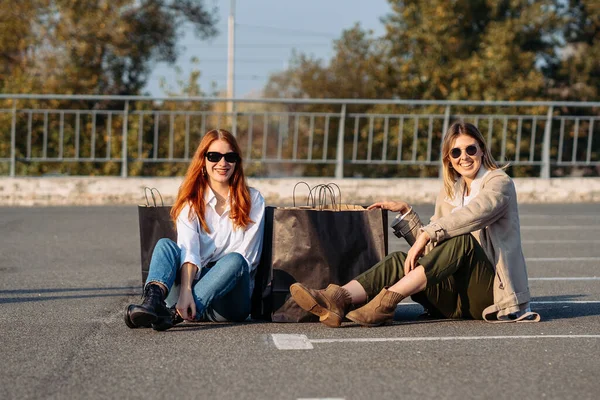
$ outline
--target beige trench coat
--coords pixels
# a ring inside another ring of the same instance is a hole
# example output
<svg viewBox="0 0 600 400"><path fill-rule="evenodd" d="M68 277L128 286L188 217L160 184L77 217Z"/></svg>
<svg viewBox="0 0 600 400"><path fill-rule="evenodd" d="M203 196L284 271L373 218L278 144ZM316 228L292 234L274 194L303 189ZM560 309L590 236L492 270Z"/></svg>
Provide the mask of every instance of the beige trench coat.
<svg viewBox="0 0 600 400"><path fill-rule="evenodd" d="M527 270L522 250L516 190L512 179L502 170L487 171L483 166L471 185L471 194L478 192L466 206L461 207L463 182L460 178L455 185L455 199L447 198L443 189L437 197L434 214L429 225L423 226L417 214L412 210L404 218L400 225L401 234L412 245L422 229L431 237L431 242L426 252L441 241L463 234L470 233L476 238L483 248L488 258L495 267L496 274L493 288L494 304L483 311L483 318L488 321L495 316L497 320L506 321L531 320L539 320L539 314L527 312L530 300ZM518 319L508 319L508 314L518 314Z"/></svg>

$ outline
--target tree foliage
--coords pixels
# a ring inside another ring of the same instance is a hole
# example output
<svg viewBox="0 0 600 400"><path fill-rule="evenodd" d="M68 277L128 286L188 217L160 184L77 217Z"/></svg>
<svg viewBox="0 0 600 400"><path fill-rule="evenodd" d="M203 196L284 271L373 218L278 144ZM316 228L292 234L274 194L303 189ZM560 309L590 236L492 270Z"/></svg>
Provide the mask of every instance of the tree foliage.
<svg viewBox="0 0 600 400"><path fill-rule="evenodd" d="M356 26L343 33L340 39L335 42L335 54L328 63L299 54L294 55L290 69L272 76L265 90L267 95L291 95L297 97L372 98L395 98L441 100L511 100L546 99L554 93L553 88L574 86L574 79L589 90L594 87L598 66L597 57L587 57L595 54L599 41L598 35L600 12L597 0L535 0L390 0L391 12L382 19L386 32L381 38ZM583 77L573 71L580 68L590 72Z"/></svg>
<svg viewBox="0 0 600 400"><path fill-rule="evenodd" d="M600 91L600 2L593 0L569 0L565 12L565 18L566 22L562 28L563 44L560 51L562 57L548 70L549 86L549 92L553 98L564 100L597 101Z"/></svg>
<svg viewBox="0 0 600 400"><path fill-rule="evenodd" d="M178 41L185 30L192 26L199 37L206 38L216 34L216 10L208 8L203 0L22 0L0 2L0 93L131 95L138 95L146 84L154 62L175 63L181 51ZM120 111L124 109L124 102L97 101L19 100L18 109L32 109L31 113L21 112L16 115L16 132L27 132L16 139L16 157L47 158L118 159L122 150L124 121ZM19 164L16 173L32 175L52 173L66 173L78 175L118 174L121 167L117 162L89 162L69 163L33 161ZM145 111L163 106L171 110L175 105L158 105L130 102L128 125L131 132L127 137L128 144L143 154L157 155L154 143L152 114L139 116ZM188 80L177 80L182 92L191 95L202 94L198 83L199 71L193 71ZM152 166L131 164L131 173L143 173L149 168L153 174L169 174L181 166L158 166L155 162ZM9 154L9 130L0 132L0 154ZM81 114L58 112L37 112L38 109L82 110ZM10 126L11 114L3 113L0 117L1 126ZM157 118L157 125L169 127L169 122ZM13 102L4 101L1 108L12 108ZM177 145L184 142L178 139L183 134L177 130ZM30 134L31 145L25 141ZM138 141L140 135L148 140ZM95 110L93 114L84 110Z"/></svg>
<svg viewBox="0 0 600 400"><path fill-rule="evenodd" d="M209 37L215 34L215 12L207 8L202 0L18 0L0 2L0 93L40 93L126 95L138 94L146 84L153 63L159 61L175 63L180 50L176 43L183 32L184 26L191 24L200 37Z"/></svg>
<svg viewBox="0 0 600 400"><path fill-rule="evenodd" d="M600 87L600 3L595 0L390 0L390 12L381 19L386 31L380 38L356 25L345 31L334 44L334 56L329 60L314 59L302 54L294 54L288 70L272 75L265 88L265 97L395 99L444 100L556 100L597 101ZM355 133L362 142L370 141L374 149L388 139L387 148L393 148L402 139L396 136L383 137L383 117L371 124L368 118L346 120L346 125L356 122ZM540 145L531 138L517 138L518 120L509 120L506 156L523 157L525 150L534 149L540 154ZM430 173L424 168L358 165L360 175L379 176L400 172L404 177ZM406 106L379 105L363 106L348 107L351 112L390 114L415 113ZM419 155L425 153L430 145L428 127L415 126L418 140L404 144L416 148ZM503 126L494 123L492 131L497 132L490 145L495 148L501 147ZM483 112L488 110L453 106L452 114ZM443 114L443 108L421 107L425 114ZM391 120L388 131L398 132L403 123ZM525 110L512 107L504 109L505 113L518 115ZM435 127L434 144L441 139L441 127ZM583 110L560 110L554 112L575 115ZM526 167L516 173L532 173L533 168ZM350 175L357 173L351 166L345 170ZM545 110L533 110L544 116ZM528 121L530 131L535 123ZM346 133L346 141L353 139ZM390 157L404 157L398 153Z"/></svg>

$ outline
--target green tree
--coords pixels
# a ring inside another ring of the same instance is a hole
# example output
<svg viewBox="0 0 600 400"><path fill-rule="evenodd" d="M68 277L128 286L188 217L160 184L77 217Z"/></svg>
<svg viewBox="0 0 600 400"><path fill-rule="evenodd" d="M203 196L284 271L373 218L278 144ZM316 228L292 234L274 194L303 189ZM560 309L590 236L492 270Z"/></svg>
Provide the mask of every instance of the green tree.
<svg viewBox="0 0 600 400"><path fill-rule="evenodd" d="M265 97L317 98L385 98L390 96L391 92L386 82L386 75L385 44L382 40L375 38L371 31L364 31L358 24L343 32L340 39L334 42L334 55L327 65L321 60L310 57L303 54L294 53L291 60L289 69L271 76L264 90Z"/></svg>
<svg viewBox="0 0 600 400"><path fill-rule="evenodd" d="M216 11L208 8L202 0L22 0L0 2L0 92L9 93L98 94L103 95L138 95L144 87L155 62L175 63L181 50L177 43L185 29L192 27L198 36L204 38L215 35ZM16 121L17 135L17 159L24 156L39 157L117 157L121 153L123 121L119 113L124 107L124 102L92 101L19 100L18 109L31 109L33 114L18 113ZM19 164L17 173L37 174L52 173L88 174L119 174L120 163L57 163L29 162ZM52 112L45 115L34 110L51 109L106 110L91 117L91 113L85 113L81 116L71 113ZM0 135L0 155L9 154L10 131L2 131ZM199 92L197 71L190 78L186 93ZM129 106L130 113L150 108L149 104L138 104L131 102ZM3 126L10 126L10 113L2 113ZM10 109L14 103L6 100L0 107ZM26 144L27 132L31 132L31 147ZM134 174L144 168L134 165L131 169ZM137 121L130 121L129 128L137 128ZM143 142L142 152L153 146ZM172 172L172 166L165 166L166 173ZM81 139L76 129L77 125L82 132ZM129 142L136 136L128 134ZM96 132L93 140L91 132Z"/></svg>
<svg viewBox="0 0 600 400"><path fill-rule="evenodd" d="M203 0L22 0L5 2L0 5L0 75L0 91L6 93L113 94L117 95L138 94L146 84L153 63L159 61L175 63L180 50L176 42L183 33L184 27L192 26L200 37L209 37L215 34L216 10L209 10Z"/></svg>
<svg viewBox="0 0 600 400"><path fill-rule="evenodd" d="M564 13L565 23L562 29L562 44L560 52L561 57L547 68L547 75L550 80L549 92L554 98L562 100L585 101L597 101L600 88L600 3L593 0L569 0Z"/></svg>
<svg viewBox="0 0 600 400"><path fill-rule="evenodd" d="M600 24L600 4L593 0L390 0L390 13L381 19L385 27L385 35L376 37L357 26L344 32L335 43L335 55L327 61L306 57L303 53L294 55L290 69L272 76L265 89L266 95L278 96L383 99L458 100L546 100L550 99L585 100L597 99L600 82L600 41L598 35ZM510 120L506 157L518 154L523 158L529 148L539 149L539 144L528 142L531 138L521 138L518 150L515 145L518 121ZM372 128L364 117L357 124L360 139L364 141L371 136L374 150L383 143L383 119L376 120ZM381 173L411 175L431 172L411 167L399 168L395 166L382 167L365 165L358 168L364 176L382 176ZM349 111L389 114L415 113L405 106L378 105L374 106L349 107ZM428 127L422 123L414 128L419 140L415 145L419 154L427 151ZM543 115L546 109L524 110L512 107L503 109L505 114L536 113ZM452 114L490 111L480 107L452 107ZM441 114L445 111L437 107L420 107L425 114ZM434 142L441 140L441 126L434 128ZM400 139L392 137L386 149L394 148ZM397 131L401 122L390 121L388 128ZM526 167L516 173L531 173L535 167ZM495 136L492 145L498 149L500 139ZM404 145L413 146L410 137L404 139ZM504 129L495 122L493 132ZM357 121L346 121L346 127Z"/></svg>

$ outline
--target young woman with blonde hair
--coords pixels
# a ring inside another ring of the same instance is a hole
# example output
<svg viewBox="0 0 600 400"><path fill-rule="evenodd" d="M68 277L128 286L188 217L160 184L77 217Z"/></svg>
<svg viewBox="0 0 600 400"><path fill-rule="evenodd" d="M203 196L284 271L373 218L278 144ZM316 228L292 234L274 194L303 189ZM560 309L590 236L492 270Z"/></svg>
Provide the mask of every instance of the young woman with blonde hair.
<svg viewBox="0 0 600 400"><path fill-rule="evenodd" d="M320 317L320 321L331 327L339 327L344 317L363 326L377 326L392 321L397 304L407 296L424 306L428 313L437 317L482 319L504 321L539 320L539 315L529 309L530 297L525 260L522 252L516 190L513 182L503 169L498 167L477 127L459 120L451 126L443 139L442 150L442 162L444 186L436 200L435 211L430 224L423 226L418 216L405 201L385 201L372 204L369 208L380 208L399 213L393 226L397 236L405 238L411 246L409 253L395 252L344 286L330 285L324 290L310 289L299 283L293 284L290 289L293 298L304 309ZM367 304L346 314L353 304Z"/></svg>
<svg viewBox="0 0 600 400"><path fill-rule="evenodd" d="M243 321L248 317L256 267L259 261L262 247L264 218L264 199L258 191L247 186L243 170L241 153L235 137L228 131L219 129L207 132L198 147L179 190L171 215L177 228L177 242L165 238L158 241L154 249L141 305L129 305L125 311L125 322L130 328L151 327L156 330L166 330L182 320ZM175 310L168 307L176 303Z"/></svg>

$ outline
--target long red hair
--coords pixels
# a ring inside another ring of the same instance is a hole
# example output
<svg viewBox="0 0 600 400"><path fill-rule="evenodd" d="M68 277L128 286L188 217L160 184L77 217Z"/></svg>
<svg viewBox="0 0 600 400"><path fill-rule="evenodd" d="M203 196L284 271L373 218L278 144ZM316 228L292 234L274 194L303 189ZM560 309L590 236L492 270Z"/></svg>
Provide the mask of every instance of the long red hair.
<svg viewBox="0 0 600 400"><path fill-rule="evenodd" d="M230 191L230 217L233 221L235 227L245 228L252 222L250 218L251 201L249 191L243 171L241 150L234 136L228 131L221 129L213 129L205 134L198 147L189 166L184 179L179 189L177 198L171 210L171 217L175 223L184 206L189 204L195 212L204 231L210 233L205 217L205 203L204 199L208 186L208 177L205 171L206 161L205 156L211 144L217 140L223 140L229 144L233 151L240 155L240 160L236 163L234 171L229 181Z"/></svg>

